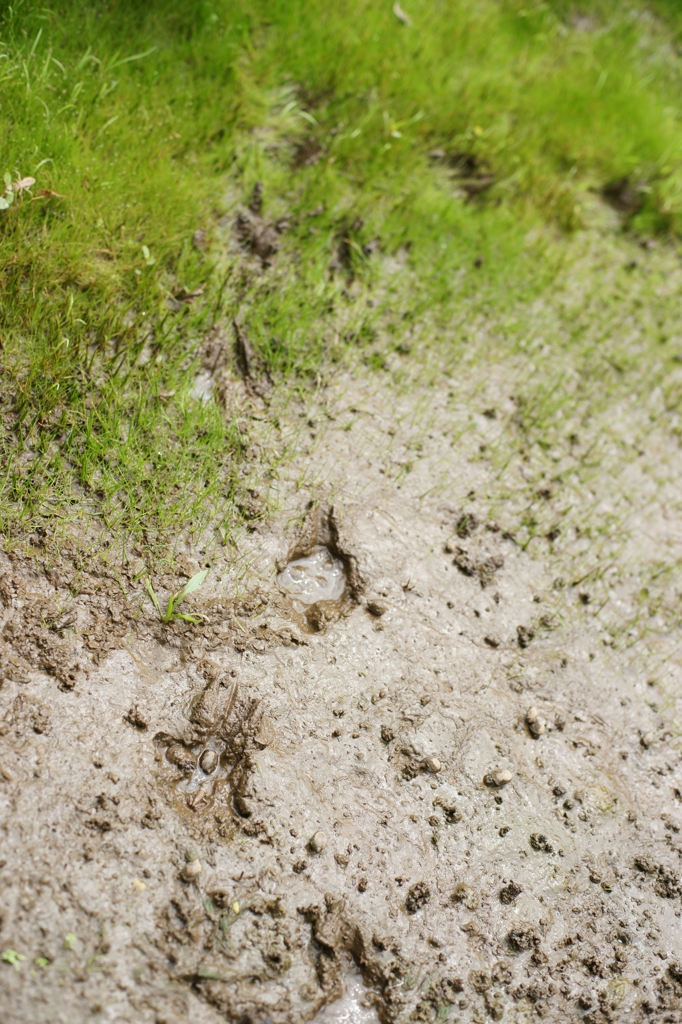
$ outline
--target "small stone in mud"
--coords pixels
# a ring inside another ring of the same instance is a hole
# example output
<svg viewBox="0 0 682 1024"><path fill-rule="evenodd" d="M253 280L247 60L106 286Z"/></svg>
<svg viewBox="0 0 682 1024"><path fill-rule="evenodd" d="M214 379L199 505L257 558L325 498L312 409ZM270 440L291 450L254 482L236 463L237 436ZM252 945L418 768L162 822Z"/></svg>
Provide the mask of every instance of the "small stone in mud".
<svg viewBox="0 0 682 1024"><path fill-rule="evenodd" d="M553 853L553 848L548 838L543 833L533 833L530 837L529 843L533 849L540 852Z"/></svg>
<svg viewBox="0 0 682 1024"><path fill-rule="evenodd" d="M484 778L484 782L486 786L499 788L504 786L511 782L513 776L511 771L507 769L496 769L489 772Z"/></svg>
<svg viewBox="0 0 682 1024"><path fill-rule="evenodd" d="M422 760L422 766L425 771L431 774L436 774L440 772L442 766L440 760L432 756L428 756Z"/></svg>
<svg viewBox="0 0 682 1024"><path fill-rule="evenodd" d="M301 859L296 861L293 865L293 869L294 873L301 874L307 868L307 862L303 859Z"/></svg>
<svg viewBox="0 0 682 1024"><path fill-rule="evenodd" d="M272 722L268 716L264 715L254 736L254 743L260 749L264 749L274 743L276 738L276 731Z"/></svg>
<svg viewBox="0 0 682 1024"><path fill-rule="evenodd" d="M553 789L553 794L558 798L565 795L567 791L565 787L561 784L556 784Z"/></svg>
<svg viewBox="0 0 682 1024"><path fill-rule="evenodd" d="M485 635L484 640L485 644L490 647L495 649L500 646L500 640L497 636L493 635Z"/></svg>
<svg viewBox="0 0 682 1024"><path fill-rule="evenodd" d="M546 730L546 721L540 716L537 708L533 706L527 711L525 720L529 730L534 737L537 738L544 734Z"/></svg>
<svg viewBox="0 0 682 1024"><path fill-rule="evenodd" d="M499 833L500 837L504 837L511 831L511 827L509 826L504 826L499 829L498 835Z"/></svg>
<svg viewBox="0 0 682 1024"><path fill-rule="evenodd" d="M219 761L218 754L213 750L207 749L202 752L199 761L200 767L205 774L210 775L216 770Z"/></svg>
<svg viewBox="0 0 682 1024"><path fill-rule="evenodd" d="M357 887L359 892L363 893L367 890L368 886L368 882L367 878L363 876L358 881Z"/></svg>
<svg viewBox="0 0 682 1024"><path fill-rule="evenodd" d="M390 725L383 724L380 731L382 741L387 744L391 742L395 738L395 734L393 729Z"/></svg>
<svg viewBox="0 0 682 1024"><path fill-rule="evenodd" d="M324 850L327 844L328 840L326 833L322 831L316 831L311 838L309 842L309 847L312 852L320 855Z"/></svg>
<svg viewBox="0 0 682 1024"><path fill-rule="evenodd" d="M347 867L350 859L348 854L340 853L336 852L334 856L335 861L343 868Z"/></svg>
<svg viewBox="0 0 682 1024"><path fill-rule="evenodd" d="M429 885L425 882L421 881L412 886L409 890L405 902L405 906L409 914L414 914L425 905L428 903L431 895Z"/></svg>
<svg viewBox="0 0 682 1024"><path fill-rule="evenodd" d="M501 902L506 905L512 904L517 897L522 893L522 888L512 880L500 890L499 898Z"/></svg>
<svg viewBox="0 0 682 1024"><path fill-rule="evenodd" d="M655 734L652 730L642 735L640 739L640 744L646 749L652 746L655 740Z"/></svg>
<svg viewBox="0 0 682 1024"><path fill-rule="evenodd" d="M201 873L202 869L201 863L198 857L195 858L186 863L181 872L181 877L184 881L189 882L196 880Z"/></svg>
<svg viewBox="0 0 682 1024"><path fill-rule="evenodd" d="M192 773L195 768L195 761L193 756L185 747L180 744L172 744L168 749L166 755L168 760L182 771L186 773Z"/></svg>
<svg viewBox="0 0 682 1024"><path fill-rule="evenodd" d="M366 607L368 612L372 615L378 618L384 615L387 610L387 605L383 601L376 599L371 599L367 601Z"/></svg>

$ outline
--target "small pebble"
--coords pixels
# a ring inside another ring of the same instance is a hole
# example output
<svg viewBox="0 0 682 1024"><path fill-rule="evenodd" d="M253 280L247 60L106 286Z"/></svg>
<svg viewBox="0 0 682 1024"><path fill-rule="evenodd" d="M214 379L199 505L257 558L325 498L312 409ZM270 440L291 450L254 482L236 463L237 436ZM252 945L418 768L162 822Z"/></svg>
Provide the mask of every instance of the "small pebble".
<svg viewBox="0 0 682 1024"><path fill-rule="evenodd" d="M434 757L429 756L422 759L422 766L425 771L432 774L436 774L440 772L442 766L440 760Z"/></svg>
<svg viewBox="0 0 682 1024"><path fill-rule="evenodd" d="M485 785L492 787L501 787L507 785L512 779L512 772L507 769L494 769L485 776L484 781Z"/></svg>
<svg viewBox="0 0 682 1024"><path fill-rule="evenodd" d="M219 759L218 754L213 750L207 749L202 752L199 761L199 765L204 773L210 775L217 769Z"/></svg>
<svg viewBox="0 0 682 1024"><path fill-rule="evenodd" d="M317 854L321 854L327 845L328 839L326 833L322 831L318 831L314 833L309 842L309 846L312 852Z"/></svg>
<svg viewBox="0 0 682 1024"><path fill-rule="evenodd" d="M387 610L387 606L383 601L376 599L371 599L367 601L366 607L368 612L377 618L383 616Z"/></svg>
<svg viewBox="0 0 682 1024"><path fill-rule="evenodd" d="M527 712L525 720L529 730L532 734L536 738L544 734L546 730L546 723L544 719L540 717L537 707L530 707Z"/></svg>
<svg viewBox="0 0 682 1024"><path fill-rule="evenodd" d="M181 873L182 880L189 882L197 879L201 873L202 869L201 863L199 859L195 858L184 866Z"/></svg>
<svg viewBox="0 0 682 1024"><path fill-rule="evenodd" d="M652 731L650 731L641 736L640 742L643 748L648 749L654 743L655 739L655 733Z"/></svg>

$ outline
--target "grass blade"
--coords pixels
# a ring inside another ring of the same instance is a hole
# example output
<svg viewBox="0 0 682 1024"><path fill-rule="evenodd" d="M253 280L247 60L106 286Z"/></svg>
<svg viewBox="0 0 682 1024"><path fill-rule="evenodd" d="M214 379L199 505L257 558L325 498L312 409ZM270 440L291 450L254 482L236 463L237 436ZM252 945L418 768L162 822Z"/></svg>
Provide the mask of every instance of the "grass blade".
<svg viewBox="0 0 682 1024"><path fill-rule="evenodd" d="M190 594L197 590L202 585L206 578L209 571L208 569L204 569L192 577L188 582L183 589L177 596L177 603L178 603Z"/></svg>

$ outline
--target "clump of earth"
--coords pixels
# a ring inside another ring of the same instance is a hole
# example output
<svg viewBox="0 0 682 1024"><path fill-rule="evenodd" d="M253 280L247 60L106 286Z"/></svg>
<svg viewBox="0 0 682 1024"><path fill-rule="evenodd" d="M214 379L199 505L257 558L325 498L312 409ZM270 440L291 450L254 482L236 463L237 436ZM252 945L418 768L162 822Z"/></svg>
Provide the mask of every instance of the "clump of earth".
<svg viewBox="0 0 682 1024"><path fill-rule="evenodd" d="M135 567L82 574L75 590L67 562L5 552L0 561L3 681L0 694L2 1024L187 1024L292 1024L303 1021L397 1024L409 1021L682 1021L682 811L682 765L675 741L678 705L626 651L606 645L583 584L559 581L552 551L531 553L486 513L482 468L436 438L399 488L355 449L348 431L330 426L316 453L334 500L297 491L295 466L281 489L288 511L240 539L250 575L224 561L191 600L202 621L161 624L136 577ZM377 431L392 428L385 401L376 400Z"/></svg>

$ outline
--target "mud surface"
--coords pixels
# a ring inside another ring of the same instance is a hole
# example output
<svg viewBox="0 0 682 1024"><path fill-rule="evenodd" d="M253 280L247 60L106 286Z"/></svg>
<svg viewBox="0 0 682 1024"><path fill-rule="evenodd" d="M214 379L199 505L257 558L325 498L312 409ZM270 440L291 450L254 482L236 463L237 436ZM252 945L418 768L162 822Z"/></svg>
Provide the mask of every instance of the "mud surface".
<svg viewBox="0 0 682 1024"><path fill-rule="evenodd" d="M681 1021L682 769L677 741L675 678L661 695L663 654L649 675L650 659L676 641L663 630L648 656L606 642L595 587L574 575L559 579L551 543L530 551L491 513L484 499L486 471L434 433L400 488L386 478L397 427L376 415L371 425L333 426L316 443L320 486L298 490L300 466L280 485L285 508L278 520L242 538L250 572L215 563L210 584L191 603L207 617L202 624L160 624L131 567L110 577L71 574L40 555L1 559L3 685L0 694L2 949L14 951L0 971L2 1024L289 1022L518 1021ZM676 544L660 523L651 527L658 544Z"/></svg>

